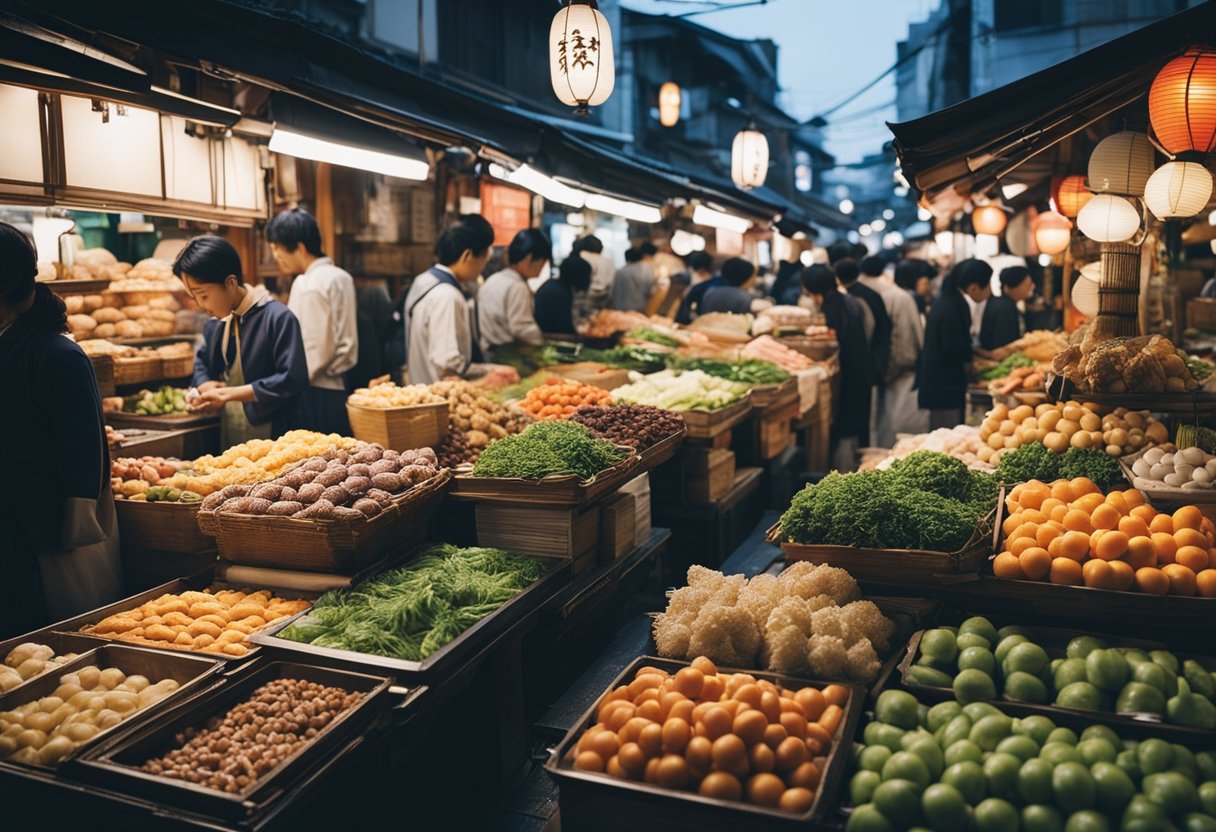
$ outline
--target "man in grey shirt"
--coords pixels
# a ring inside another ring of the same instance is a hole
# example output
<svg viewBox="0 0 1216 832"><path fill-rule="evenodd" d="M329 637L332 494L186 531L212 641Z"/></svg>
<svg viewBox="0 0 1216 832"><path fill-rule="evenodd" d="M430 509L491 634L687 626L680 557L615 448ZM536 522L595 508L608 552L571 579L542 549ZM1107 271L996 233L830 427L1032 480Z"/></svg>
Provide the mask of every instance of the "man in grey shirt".
<svg viewBox="0 0 1216 832"><path fill-rule="evenodd" d="M488 357L494 348L515 344L541 345L544 338L533 316L533 294L527 281L540 276L551 258L551 244L547 236L538 229L529 228L519 231L514 237L507 251L508 266L492 275L486 280L478 292L477 307L482 350Z"/></svg>
<svg viewBox="0 0 1216 832"><path fill-rule="evenodd" d="M614 279L608 304L608 308L621 311L647 312L650 301L655 292L657 283L652 264L658 248L652 243L647 241L626 253L627 265L618 271Z"/></svg>

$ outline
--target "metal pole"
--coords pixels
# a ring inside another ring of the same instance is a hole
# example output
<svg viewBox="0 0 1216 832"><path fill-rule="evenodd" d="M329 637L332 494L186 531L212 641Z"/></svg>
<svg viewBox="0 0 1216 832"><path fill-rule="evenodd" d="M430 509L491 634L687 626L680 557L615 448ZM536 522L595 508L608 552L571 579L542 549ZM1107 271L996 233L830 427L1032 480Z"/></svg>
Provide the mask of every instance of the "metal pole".
<svg viewBox="0 0 1216 832"><path fill-rule="evenodd" d="M418 51L420 70L425 70L426 60L425 29L425 4L426 0L417 0Z"/></svg>

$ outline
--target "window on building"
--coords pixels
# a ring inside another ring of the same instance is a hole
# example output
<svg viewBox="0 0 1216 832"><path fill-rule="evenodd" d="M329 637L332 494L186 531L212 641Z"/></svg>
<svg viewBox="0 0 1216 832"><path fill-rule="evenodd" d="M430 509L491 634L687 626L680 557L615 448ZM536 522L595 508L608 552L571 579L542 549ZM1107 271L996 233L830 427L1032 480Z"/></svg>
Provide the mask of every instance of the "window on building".
<svg viewBox="0 0 1216 832"><path fill-rule="evenodd" d="M994 0L994 27L996 31L1007 31L1028 28L1058 26L1062 24L1062 0Z"/></svg>

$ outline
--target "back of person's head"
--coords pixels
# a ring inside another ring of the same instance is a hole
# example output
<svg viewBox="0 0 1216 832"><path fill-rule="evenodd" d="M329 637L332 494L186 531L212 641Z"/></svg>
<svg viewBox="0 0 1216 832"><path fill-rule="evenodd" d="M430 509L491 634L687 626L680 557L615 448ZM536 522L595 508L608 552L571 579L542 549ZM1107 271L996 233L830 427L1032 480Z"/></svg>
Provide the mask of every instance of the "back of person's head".
<svg viewBox="0 0 1216 832"><path fill-rule="evenodd" d="M883 258L876 256L866 256L860 263L860 269L861 273L869 277L880 277L883 273L886 266L886 262Z"/></svg>
<svg viewBox="0 0 1216 832"><path fill-rule="evenodd" d="M943 286L962 291L966 290L969 286L977 286L984 287L989 285L993 271L992 267L984 261L974 258L970 258L960 262L953 267L945 279Z"/></svg>
<svg viewBox="0 0 1216 832"><path fill-rule="evenodd" d="M480 214L464 214L444 230L436 244L435 253L439 264L449 266L458 261L467 250L475 257L482 257L493 244L494 231L490 223Z"/></svg>
<svg viewBox="0 0 1216 832"><path fill-rule="evenodd" d="M894 275L896 285L908 291L915 291L917 284L921 277L925 276L923 272L923 266L920 262L913 260L904 260L897 264Z"/></svg>
<svg viewBox="0 0 1216 832"><path fill-rule="evenodd" d="M587 252L601 254L604 249L603 242L593 234L576 239L572 247L573 253L578 253Z"/></svg>
<svg viewBox="0 0 1216 832"><path fill-rule="evenodd" d="M694 272L712 272L713 266L713 258L708 252L702 251L695 251L686 258L686 262L688 269Z"/></svg>
<svg viewBox="0 0 1216 832"><path fill-rule="evenodd" d="M37 271L37 253L28 236L12 225L0 222L0 299L6 306L13 307L25 301L34 290Z"/></svg>
<svg viewBox="0 0 1216 832"><path fill-rule="evenodd" d="M642 256L639 247L632 247L626 251L624 257L627 264L632 263L636 263L640 261Z"/></svg>
<svg viewBox="0 0 1216 832"><path fill-rule="evenodd" d="M845 241L841 241L832 245L828 250L828 261L833 267L840 260L854 257L854 250L853 245Z"/></svg>
<svg viewBox="0 0 1216 832"><path fill-rule="evenodd" d="M860 270L856 261L851 258L844 258L832 264L834 271L840 282L845 285L849 285L858 279L860 274Z"/></svg>
<svg viewBox="0 0 1216 832"><path fill-rule="evenodd" d="M591 264L581 257L579 253L573 253L563 261L559 268L559 280L575 291L586 291L590 286L592 271Z"/></svg>
<svg viewBox="0 0 1216 832"><path fill-rule="evenodd" d="M643 242L637 247L640 255L640 259L644 259L648 257L654 257L658 252L657 246L648 240Z"/></svg>
<svg viewBox="0 0 1216 832"><path fill-rule="evenodd" d="M299 208L294 208L276 214L267 225L266 234L268 241L281 246L289 252L295 252L298 245L303 245L305 250L314 257L323 257L320 229L314 217L308 212Z"/></svg>
<svg viewBox="0 0 1216 832"><path fill-rule="evenodd" d="M735 287L741 287L757 273L754 264L745 259L736 257L728 259L723 265L721 272L722 278L727 285Z"/></svg>
<svg viewBox="0 0 1216 832"><path fill-rule="evenodd" d="M512 240L507 251L508 264L514 265L523 261L530 256L536 261L548 261L552 257L550 240L541 230L533 228L527 228L518 232Z"/></svg>
<svg viewBox="0 0 1216 832"><path fill-rule="evenodd" d="M233 275L238 285L243 284L242 264L238 252L228 240L214 235L204 235L193 238L179 253L172 266L172 273L180 278L187 274L194 282L223 285L228 277Z"/></svg>
<svg viewBox="0 0 1216 832"><path fill-rule="evenodd" d="M808 294L826 296L837 289L837 275L830 266L822 264L816 264L803 269L800 274L800 281L804 290Z"/></svg>
<svg viewBox="0 0 1216 832"><path fill-rule="evenodd" d="M1032 276L1029 269L1023 266L1012 266L1006 268L1001 271L999 278L1002 288L1006 290L1015 288L1021 285L1027 278Z"/></svg>

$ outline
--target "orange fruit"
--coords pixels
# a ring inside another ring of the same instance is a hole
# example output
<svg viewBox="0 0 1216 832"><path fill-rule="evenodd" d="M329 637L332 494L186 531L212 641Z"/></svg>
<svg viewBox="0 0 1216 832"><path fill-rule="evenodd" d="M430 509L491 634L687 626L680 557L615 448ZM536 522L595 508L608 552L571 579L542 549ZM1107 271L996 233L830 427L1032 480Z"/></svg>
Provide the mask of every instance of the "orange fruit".
<svg viewBox="0 0 1216 832"><path fill-rule="evenodd" d="M1094 494L1088 494L1073 502L1072 507L1083 511L1088 515L1098 506L1104 504L1105 498L1099 492Z"/></svg>
<svg viewBox="0 0 1216 832"><path fill-rule="evenodd" d="M1132 488L1123 492L1123 497L1128 506L1133 508L1147 505L1146 499L1142 491Z"/></svg>
<svg viewBox="0 0 1216 832"><path fill-rule="evenodd" d="M1206 533L1216 533L1216 526L1214 526L1210 518L1205 515L1203 521L1201 522L1200 529Z"/></svg>
<svg viewBox="0 0 1216 832"><path fill-rule="evenodd" d="M1055 498L1067 502L1071 501L1071 497L1068 480L1058 480L1050 487L1050 495Z"/></svg>
<svg viewBox="0 0 1216 832"><path fill-rule="evenodd" d="M1196 585L1198 594L1203 597L1208 598L1216 598L1216 569L1209 568L1199 572L1196 576Z"/></svg>
<svg viewBox="0 0 1216 832"><path fill-rule="evenodd" d="M1207 539L1204 533L1195 529L1189 528L1179 528L1174 534L1174 539L1178 547L1195 546L1207 549L1208 544Z"/></svg>
<svg viewBox="0 0 1216 832"><path fill-rule="evenodd" d="M1058 537L1062 536L1062 530L1052 525L1049 520L1048 523L1040 526L1036 533L1035 539L1038 545L1043 548L1047 548L1048 544Z"/></svg>
<svg viewBox="0 0 1216 832"><path fill-rule="evenodd" d="M1108 530L1116 528L1122 515L1120 511L1108 502L1095 508L1092 513L1090 518L1093 528L1098 529Z"/></svg>
<svg viewBox="0 0 1216 832"><path fill-rule="evenodd" d="M1023 509L1039 509L1042 504L1050 495L1050 490L1046 487L1040 484L1027 483L1019 497L1019 501Z"/></svg>
<svg viewBox="0 0 1216 832"><path fill-rule="evenodd" d="M1053 560L1062 557L1062 550L1063 536L1058 536L1051 539L1048 543L1046 547L1047 552Z"/></svg>
<svg viewBox="0 0 1216 832"><path fill-rule="evenodd" d="M1010 539L1006 541L1006 546L1009 552L1015 555L1020 555L1027 549L1037 546L1037 540L1033 537L1022 536Z"/></svg>
<svg viewBox="0 0 1216 832"><path fill-rule="evenodd" d="M1074 501L1088 494L1099 492L1101 491L1094 482L1088 478L1084 477L1076 477L1069 482L1069 492Z"/></svg>
<svg viewBox="0 0 1216 832"><path fill-rule="evenodd" d="M1070 509L1069 505L1065 504L1060 504L1052 508L1049 515L1053 522L1058 522L1062 524Z"/></svg>
<svg viewBox="0 0 1216 832"><path fill-rule="evenodd" d="M1123 560L1116 560L1108 562L1111 569L1111 579L1112 585L1110 588L1121 591L1126 591L1131 589L1134 581L1134 571L1133 567Z"/></svg>
<svg viewBox="0 0 1216 832"><path fill-rule="evenodd" d="M1079 562L1085 560L1090 550L1090 539L1086 533L1079 531L1067 531L1061 539L1060 550L1060 556Z"/></svg>
<svg viewBox="0 0 1216 832"><path fill-rule="evenodd" d="M1082 532L1088 535L1094 528L1089 515L1085 511L1075 508L1068 511L1063 520L1064 525L1067 530Z"/></svg>
<svg viewBox="0 0 1216 832"><path fill-rule="evenodd" d="M1206 568L1210 565L1209 553L1206 547L1189 545L1179 547L1175 556L1175 563L1186 567L1194 572L1198 572Z"/></svg>
<svg viewBox="0 0 1216 832"><path fill-rule="evenodd" d="M1128 515L1120 518L1117 528L1129 537L1146 536L1150 534L1147 523L1142 519L1133 515Z"/></svg>
<svg viewBox="0 0 1216 832"><path fill-rule="evenodd" d="M1114 530L1104 532L1093 548L1093 552L1096 557L1109 561L1114 560L1122 556L1128 550L1129 538L1123 531Z"/></svg>
<svg viewBox="0 0 1216 832"><path fill-rule="evenodd" d="M1084 586L1095 588L1110 589L1113 578L1113 572L1110 565L1107 561L1099 559L1092 559L1083 564L1082 571Z"/></svg>
<svg viewBox="0 0 1216 832"><path fill-rule="evenodd" d="M1134 571L1134 587L1145 594L1163 595L1168 593L1170 585L1169 578L1159 569L1148 567L1144 567Z"/></svg>
<svg viewBox="0 0 1216 832"><path fill-rule="evenodd" d="M1018 557L1021 568L1026 577L1032 580L1043 580L1047 575L1050 569L1052 559L1046 550L1040 547L1032 547L1023 551Z"/></svg>
<svg viewBox="0 0 1216 832"><path fill-rule="evenodd" d="M1160 568L1169 580L1170 586L1169 592L1174 595L1191 596L1195 594L1197 586L1196 573L1189 568L1178 563L1172 563Z"/></svg>
<svg viewBox="0 0 1216 832"><path fill-rule="evenodd" d="M1153 507L1146 505L1140 505L1131 509L1130 515L1141 519L1147 524L1151 523L1152 519L1157 516L1157 512Z"/></svg>
<svg viewBox="0 0 1216 832"><path fill-rule="evenodd" d="M1160 513L1149 522L1150 531L1154 533L1167 533L1172 534L1174 531L1174 525L1172 515L1165 513Z"/></svg>
<svg viewBox="0 0 1216 832"><path fill-rule="evenodd" d="M1165 532L1154 532L1151 537L1157 554L1157 562L1162 564L1167 563L1173 563L1175 560L1175 554L1178 547L1176 540L1172 534ZM1169 515L1164 515L1169 520Z"/></svg>
<svg viewBox="0 0 1216 832"><path fill-rule="evenodd" d="M1020 511L1014 511L1007 516L1002 523L1002 530L1004 534L1009 535L1022 524L1022 519Z"/></svg>
<svg viewBox="0 0 1216 832"><path fill-rule="evenodd" d="M1023 511L1025 521L1037 524L1042 524L1047 522L1049 518L1045 513L1036 509L1027 509Z"/></svg>
<svg viewBox="0 0 1216 832"><path fill-rule="evenodd" d="M1174 512L1172 517L1175 531L1182 528L1199 529L1204 518L1202 512L1196 506L1183 506Z"/></svg>
<svg viewBox="0 0 1216 832"><path fill-rule="evenodd" d="M1082 566L1079 562L1063 557L1052 560L1050 572L1050 582L1054 584L1072 586L1083 585L1083 571Z"/></svg>
<svg viewBox="0 0 1216 832"><path fill-rule="evenodd" d="M993 562L993 567L994 575L999 578L1011 580L1025 580L1026 576L1022 570L1018 556L1006 551L997 555Z"/></svg>
<svg viewBox="0 0 1216 832"><path fill-rule="evenodd" d="M1117 491L1111 491L1106 497L1106 503L1117 510L1121 516L1127 514L1132 507L1123 496L1123 492Z"/></svg>
<svg viewBox="0 0 1216 832"><path fill-rule="evenodd" d="M1130 538L1127 552L1124 559L1135 569L1157 565L1157 549L1150 537L1141 535Z"/></svg>
<svg viewBox="0 0 1216 832"><path fill-rule="evenodd" d="M1047 497L1039 507L1039 510L1051 516L1052 512L1059 506L1066 506L1069 504L1055 498Z"/></svg>

